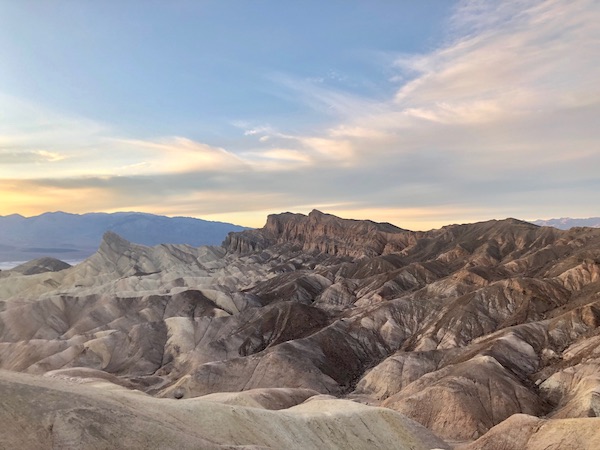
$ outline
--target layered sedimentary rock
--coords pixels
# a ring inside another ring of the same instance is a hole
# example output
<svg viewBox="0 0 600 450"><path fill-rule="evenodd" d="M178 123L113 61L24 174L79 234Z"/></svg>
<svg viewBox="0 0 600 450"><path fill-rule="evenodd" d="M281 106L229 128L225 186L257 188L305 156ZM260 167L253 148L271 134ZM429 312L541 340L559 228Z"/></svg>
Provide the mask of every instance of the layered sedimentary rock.
<svg viewBox="0 0 600 450"><path fill-rule="evenodd" d="M314 210L307 216L300 214L286 213L268 216L266 225L261 230L249 230L239 233L230 233L224 244L228 249L243 253L247 253L266 249L278 244L285 244L293 248L298 248L305 252L320 253L350 257L373 256L404 248L413 238L414 234L390 224L348 219L343 219Z"/></svg>
<svg viewBox="0 0 600 450"><path fill-rule="evenodd" d="M35 274L7 273L0 279L0 369L81 379L103 377L128 389L137 389L166 400L200 398L237 405L285 408L320 394L386 408L410 417L446 440L487 448L497 440L505 448L521 448L521 441L500 440L503 423L543 416L547 430L566 430L565 420L582 420L599 415L600 365L600 229L577 228L566 231L533 225L513 219L452 226L426 232L412 232L386 224L348 220L314 211L307 216L288 213L270 216L264 228L229 235L222 247L157 246L152 248L132 244L109 232L95 255L75 267ZM536 421L533 433L545 442L538 430ZM571 435L566 431L562 443L568 443Z"/></svg>

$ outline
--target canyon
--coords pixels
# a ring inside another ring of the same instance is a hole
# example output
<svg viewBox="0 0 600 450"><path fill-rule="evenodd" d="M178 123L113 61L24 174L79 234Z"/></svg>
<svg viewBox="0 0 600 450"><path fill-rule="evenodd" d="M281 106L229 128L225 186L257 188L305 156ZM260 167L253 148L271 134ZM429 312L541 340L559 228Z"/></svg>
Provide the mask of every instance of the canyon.
<svg viewBox="0 0 600 450"><path fill-rule="evenodd" d="M425 232L405 230L391 224L341 218L314 210L309 215L286 213L269 216L263 228L230 233L220 247L163 244L151 247L132 243L113 232L106 232L96 253L71 268L52 258L37 259L15 269L0 272L0 386L3 398L2 420L8 424L0 434L0 447L39 448L100 448L124 446L131 448L240 448L572 449L596 449L600 442L600 229L580 227L562 230L510 219L449 226Z"/></svg>

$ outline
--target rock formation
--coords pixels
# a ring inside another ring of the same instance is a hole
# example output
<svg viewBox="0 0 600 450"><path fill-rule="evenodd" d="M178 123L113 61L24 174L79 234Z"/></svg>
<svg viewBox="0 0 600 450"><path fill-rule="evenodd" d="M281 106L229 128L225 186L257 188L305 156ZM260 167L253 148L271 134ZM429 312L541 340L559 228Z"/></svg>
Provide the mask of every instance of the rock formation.
<svg viewBox="0 0 600 450"><path fill-rule="evenodd" d="M291 430L312 429L304 413L318 404L333 410L375 418L357 439L367 443L371 432L391 433L382 422L389 417L409 417L452 444L470 448L543 448L544 443L563 449L580 442L572 430L580 426L594 438L595 417L600 415L600 229L578 228L564 231L511 219L450 226L427 232L412 232L386 224L342 219L313 210L308 216L288 213L270 216L264 228L230 234L221 247L192 247L184 245L140 246L107 232L97 252L82 263L65 270L26 274L22 271L0 277L0 369L77 380L111 383L113 396L128 395L131 389L145 392L144 401L191 405L195 400L233 407L260 407L278 413L301 414L303 425L289 425ZM273 439L214 440L208 430L198 436L219 445L258 445L280 447L291 437L272 430ZM521 433L510 441L503 430L522 422ZM245 412L238 412L248 420L243 427L264 420ZM339 439L334 425L328 426L326 439ZM310 437L306 448L330 445ZM378 436L379 448L397 448L385 445L390 435ZM338 444L358 448L358 440Z"/></svg>

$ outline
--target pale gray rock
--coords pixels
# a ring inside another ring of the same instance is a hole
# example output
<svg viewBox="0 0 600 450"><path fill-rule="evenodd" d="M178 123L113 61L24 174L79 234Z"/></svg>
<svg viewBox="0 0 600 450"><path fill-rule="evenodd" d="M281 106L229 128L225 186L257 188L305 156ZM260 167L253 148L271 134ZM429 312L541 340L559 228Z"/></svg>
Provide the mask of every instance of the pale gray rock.
<svg viewBox="0 0 600 450"><path fill-rule="evenodd" d="M64 380L10 373L0 371L0 393L2 397L0 447L29 450L85 448L90 449L120 448L137 449L179 448L184 449L282 448L295 449L363 449L365 445L377 449L427 450L433 448L449 449L446 444L426 429L394 411L370 407L343 400L319 400L277 411L262 408L239 406L200 399L180 400L158 399L106 383L77 383ZM280 401L294 403L300 399L297 392L280 392Z"/></svg>
<svg viewBox="0 0 600 450"><path fill-rule="evenodd" d="M386 359L362 377L353 393L359 396L366 396L378 400L385 400L391 396L400 392L406 387L426 374L434 371L438 369L442 357L442 353L437 351L429 352L398 352Z"/></svg>

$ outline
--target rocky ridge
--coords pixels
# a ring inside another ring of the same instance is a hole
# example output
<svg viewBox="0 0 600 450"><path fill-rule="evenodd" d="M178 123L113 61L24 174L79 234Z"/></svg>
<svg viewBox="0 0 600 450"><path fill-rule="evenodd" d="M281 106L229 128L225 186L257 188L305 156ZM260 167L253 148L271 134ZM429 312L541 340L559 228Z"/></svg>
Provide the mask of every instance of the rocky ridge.
<svg viewBox="0 0 600 450"><path fill-rule="evenodd" d="M0 279L0 368L56 377L88 378L82 367L123 386L140 390L157 397L181 399L205 398L223 402L261 403L259 392L276 389L278 401L267 400L284 407L318 393L393 410L415 420L449 442L472 448L522 448L524 441L504 442L500 430L505 422L543 420L531 428L537 446L549 439L563 449L574 440L572 429L599 413L600 353L596 350L600 337L600 230L582 227L564 231L511 219L450 226L427 232L412 232L386 224L342 219L313 210L308 216L286 213L269 217L264 228L229 235L222 247L157 246L152 248L132 244L109 232L96 253L81 264L65 270L28 275L13 273ZM542 423L552 436L536 431Z"/></svg>

